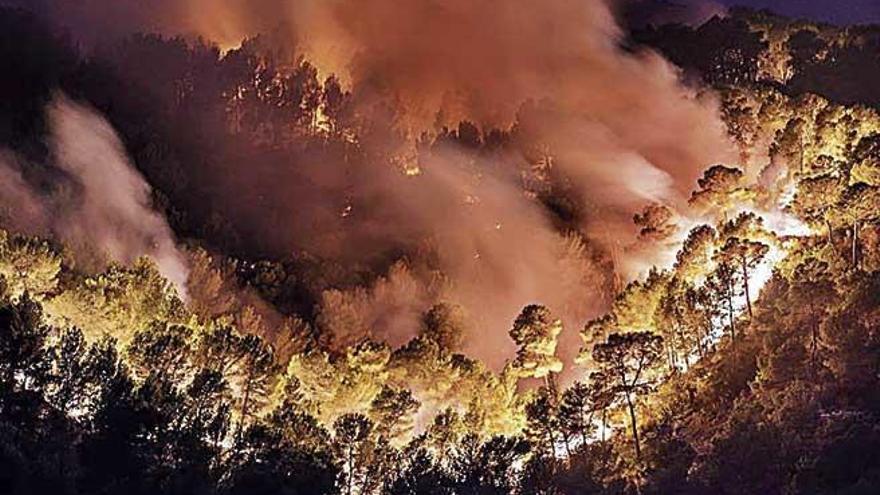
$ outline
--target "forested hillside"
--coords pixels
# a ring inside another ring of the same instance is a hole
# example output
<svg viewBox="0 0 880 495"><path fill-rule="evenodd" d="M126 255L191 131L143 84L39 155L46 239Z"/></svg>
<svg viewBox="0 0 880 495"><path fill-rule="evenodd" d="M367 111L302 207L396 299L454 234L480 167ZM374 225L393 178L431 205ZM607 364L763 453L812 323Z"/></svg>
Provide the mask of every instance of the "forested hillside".
<svg viewBox="0 0 880 495"><path fill-rule="evenodd" d="M681 79L694 96L640 107L627 118L715 106L732 145L723 162L702 164L692 180L666 174L643 176L628 169L633 149L657 162L693 162L704 146L669 151L670 136L621 118L629 99L582 122L549 96L517 104L510 124L495 126L433 114L426 131L382 93L326 72L271 32L222 49L209 40L139 33L86 48L38 15L0 6L0 364L0 494L590 494L868 494L880 489L880 50L880 27L827 27L742 9L700 26L651 26L619 38L622 73L640 78L642 64L663 75L649 81L658 93ZM635 215L613 199L621 182L641 191ZM653 182L687 183L681 201L664 201ZM570 142L610 150L600 155L571 150ZM576 132L602 121L601 139ZM631 146L621 126L647 142ZM579 160L602 165L581 174ZM649 46L682 69L674 71ZM502 310L518 304L514 319Z"/></svg>

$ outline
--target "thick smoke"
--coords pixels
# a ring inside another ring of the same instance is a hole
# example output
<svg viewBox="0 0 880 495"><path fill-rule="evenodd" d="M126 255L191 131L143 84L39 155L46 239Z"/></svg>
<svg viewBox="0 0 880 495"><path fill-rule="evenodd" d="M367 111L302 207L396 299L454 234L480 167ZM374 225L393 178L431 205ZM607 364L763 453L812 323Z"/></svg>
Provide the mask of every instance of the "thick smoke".
<svg viewBox="0 0 880 495"><path fill-rule="evenodd" d="M396 124L411 135L466 119L484 128L514 125L535 145L545 146L557 167L575 183L584 201L598 206L614 241L618 241L633 211L647 202L665 202L680 207L702 169L713 162L734 158L711 99L700 100L691 90L680 87L675 69L654 53L626 54L617 46L622 36L606 3L553 0L543 3L456 0L414 1L379 0L368 5L350 0L328 2L302 2L289 21L306 56L326 72L341 73L350 83L359 102L392 101L399 110ZM538 109L527 116L517 115L528 101L538 102Z"/></svg>
<svg viewBox="0 0 880 495"><path fill-rule="evenodd" d="M628 277L636 276L652 259L638 248L632 215L651 202L684 209L685 199L704 167L735 158L711 97L679 85L678 71L654 52L630 53L621 48L622 36L611 5L599 0L187 0L131 9L133 15L118 23L168 34L198 34L229 48L258 33L276 33L274 39L295 46L323 74L337 73L351 91L356 115L375 126L393 127L396 131L361 137L360 145L372 157L400 148L410 170L422 171L413 178L384 161L352 167L351 164L315 163L313 156L291 156L291 167L263 167L249 163L247 174L238 174L234 165L209 164L199 175L216 182L214 202L228 201L230 197L260 198L228 207L228 218L242 227L246 236L283 246L275 251L307 249L346 263L370 263L377 253L400 252L421 286L418 290L397 290L395 283L411 279L394 272L346 298L343 292L324 297L323 321L357 321L363 332L400 342L415 330L416 315L438 299L460 304L479 320L480 333L469 336L470 350L496 363L510 344L506 332L523 305L543 302L564 319L570 340L585 319L600 310L608 282L593 251L598 246L614 254L618 270ZM560 231L543 204L523 191L523 172L536 167L534 156L512 152L488 156L447 144L432 151L415 153L415 137L467 120L481 128L500 128L514 134L523 148L541 150L543 171L563 178L586 214L578 233L590 238L590 247L579 236ZM82 7L70 23L100 26L101 14L89 20L89 7ZM358 313L334 317L336 310ZM561 347L574 351L574 339ZM107 2L90 2L94 10Z"/></svg>
<svg viewBox="0 0 880 495"><path fill-rule="evenodd" d="M151 208L151 188L129 162L122 144L110 125L91 109L75 103L62 96L57 96L47 109L50 132L49 142L53 167L28 166L9 152L4 153L0 162L0 188L4 227L33 234L54 236L71 248L78 263L87 269L98 269L107 261L130 263L140 256L150 256L156 263L161 273L173 283L182 296L187 273L186 265L165 219Z"/></svg>
<svg viewBox="0 0 880 495"><path fill-rule="evenodd" d="M468 120L482 127L505 127L512 124L524 101L550 102L557 112L535 129L539 139L557 141L554 154L578 154L573 160L559 160L577 174L599 175L635 196L643 197L647 186L657 192L654 178L666 174L679 194L688 192L702 168L716 160L732 157L713 101L702 101L678 83L676 70L654 53L627 54L618 47L622 35L606 2L551 0L543 2L484 0L379 0L367 3L350 0L265 0L256 4L226 2L210 16L194 15L192 26L207 36L242 39L258 27L269 30L283 17L302 53L325 73L336 73L349 82L362 105L378 100L392 101L398 110L397 125L414 136L439 125ZM621 155L631 158L626 162L640 170L618 176ZM204 0L188 0L196 12L208 11ZM211 27L222 28L222 33L214 33Z"/></svg>

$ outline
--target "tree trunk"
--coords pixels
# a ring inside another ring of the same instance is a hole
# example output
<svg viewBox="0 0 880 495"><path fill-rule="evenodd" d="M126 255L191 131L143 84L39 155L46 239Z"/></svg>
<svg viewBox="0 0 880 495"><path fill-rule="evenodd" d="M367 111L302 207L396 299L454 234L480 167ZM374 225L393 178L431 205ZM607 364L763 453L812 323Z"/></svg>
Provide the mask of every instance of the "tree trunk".
<svg viewBox="0 0 880 495"><path fill-rule="evenodd" d="M589 419L585 419L582 408L579 412L581 420L581 425L580 434L583 446L587 446L587 440L586 431L588 426L590 422L591 424L592 412Z"/></svg>
<svg viewBox="0 0 880 495"><path fill-rule="evenodd" d="M827 241L832 251L832 253L836 253L836 248L834 244L833 233L833 229L830 221L826 220L827 234Z"/></svg>
<svg viewBox="0 0 880 495"><path fill-rule="evenodd" d="M854 220L852 227L852 242L851 251L852 249L851 258L851 262L854 268L858 266L858 222Z"/></svg>
<svg viewBox="0 0 880 495"><path fill-rule="evenodd" d="M704 333L705 343L704 342L706 354L710 352L709 346L712 341L712 333L714 330L714 323L712 319L710 312L706 312L706 325Z"/></svg>
<svg viewBox="0 0 880 495"><path fill-rule="evenodd" d="M747 259L744 255L741 260L742 265L744 290L747 304L747 308L750 320L752 319L753 315L752 307L749 290L749 281L748 272Z"/></svg>
<svg viewBox="0 0 880 495"><path fill-rule="evenodd" d="M552 428L549 424L549 419L547 424L545 425L546 429L546 433L548 437L550 454L552 459L556 461L555 437Z"/></svg>
<svg viewBox="0 0 880 495"><path fill-rule="evenodd" d="M818 346L818 323L815 311L815 303L811 292L808 296L810 316L811 336L811 349L810 351L811 355L810 359L811 363L811 373L814 383L816 380L816 376L818 368L817 360Z"/></svg>
<svg viewBox="0 0 880 495"><path fill-rule="evenodd" d="M805 161L805 148L803 134L801 134L800 142L800 151L799 155L800 167L800 173L802 177L804 173Z"/></svg>
<svg viewBox="0 0 880 495"><path fill-rule="evenodd" d="M564 445L565 451L568 459L572 458L572 454L570 444L571 437L566 433L563 434Z"/></svg>
<svg viewBox="0 0 880 495"><path fill-rule="evenodd" d="M692 349L689 348L687 341L685 337L685 332L681 324L675 326L675 335L678 342L680 343L683 350L682 355L680 359L682 360L684 365L682 370L687 370L689 367L689 356L692 352ZM679 358L677 352L676 353L676 359L678 362Z"/></svg>
<svg viewBox="0 0 880 495"><path fill-rule="evenodd" d="M733 358L735 364L737 357L736 334L735 319L733 304L733 287L731 282L729 290L727 299L731 331L731 343L733 350Z"/></svg>
<svg viewBox="0 0 880 495"><path fill-rule="evenodd" d="M353 479L354 475L353 470L354 461L353 450L353 445L350 444L348 450L348 470L347 489L347 495L352 495Z"/></svg>
<svg viewBox="0 0 880 495"><path fill-rule="evenodd" d="M733 305L732 287L727 297L728 307L728 311L729 319L731 330L731 339L734 344L736 339L735 317Z"/></svg>
<svg viewBox="0 0 880 495"><path fill-rule="evenodd" d="M248 404L250 398L251 386L252 381L250 376L248 376L242 402L239 421L235 437L237 442L241 441L241 437L246 419Z"/></svg>
<svg viewBox="0 0 880 495"><path fill-rule="evenodd" d="M544 377L544 384L548 391L552 392L555 398L557 393L555 380L554 380L552 372L548 372Z"/></svg>
<svg viewBox="0 0 880 495"><path fill-rule="evenodd" d="M634 441L636 456L636 458L639 462L641 459L641 451L638 433L636 416L633 403L629 393L626 394L626 399L630 415L632 431Z"/></svg>

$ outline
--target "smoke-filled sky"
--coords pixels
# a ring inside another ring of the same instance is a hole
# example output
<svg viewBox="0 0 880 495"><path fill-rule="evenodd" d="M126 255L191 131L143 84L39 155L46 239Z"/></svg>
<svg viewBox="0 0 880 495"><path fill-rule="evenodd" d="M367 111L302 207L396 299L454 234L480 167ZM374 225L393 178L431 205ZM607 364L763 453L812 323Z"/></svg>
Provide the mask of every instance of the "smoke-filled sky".
<svg viewBox="0 0 880 495"><path fill-rule="evenodd" d="M876 0L718 0L724 4L730 6L743 6L755 8L767 8L784 15L818 20L840 24L880 23L880 1Z"/></svg>
<svg viewBox="0 0 880 495"><path fill-rule="evenodd" d="M419 315L439 300L455 302L476 318L478 331L467 336L468 351L497 366L512 354L508 328L525 305L545 304L567 324L560 352L571 357L578 349L577 331L599 311L606 285L591 253L612 251L619 273L632 278L657 261L660 250L630 249L637 243L632 215L653 202L683 210L697 177L711 164L736 160L712 94L681 85L678 70L654 52L629 53L619 47L624 35L609 3L596 0L370 0L158 0L151 2L112 0L81 2L42 0L43 10L86 45L140 30L172 35L199 35L232 50L247 37L271 31L275 43L294 48L326 74L337 73L351 91L357 116L386 132L360 138L366 156L405 156L416 149L413 137L467 120L479 127L515 132L519 147L498 156L487 156L450 144L414 157L423 173L409 178L380 158L355 164L325 155L291 154L282 166L221 158L185 164L184 170L215 196L190 200L220 204L226 220L278 254L306 250L347 266L367 264L380 253L401 253L400 263L379 273L362 288L324 293L320 319L345 344L368 334L401 345L417 331ZM536 165L525 149L541 151L580 209L590 212L578 224L560 228L547 208L523 190L523 174ZM142 205L147 185L135 182L135 204ZM717 4L710 2L700 15L716 12ZM123 178L131 173L121 166L112 168ZM113 156L113 163L126 163L125 156ZM99 143L114 135L106 128Z"/></svg>
<svg viewBox="0 0 880 495"><path fill-rule="evenodd" d="M629 3L628 15L635 24L649 23L679 22L690 24L700 24L715 15L722 15L728 7L745 7L757 9L768 9L781 15L842 25L880 23L880 1L874 0L622 0Z"/></svg>
<svg viewBox="0 0 880 495"><path fill-rule="evenodd" d="M325 74L337 73L351 90L359 116L379 127L392 127L406 139L467 119L481 128L515 129L521 146L546 150L556 173L565 178L575 202L591 212L574 234L559 230L545 208L522 190L522 171L534 165L523 153L486 157L449 145L416 158L423 171L417 178L405 177L383 161L352 166L322 157L290 156L290 167L265 167L247 162L248 174L241 174L241 162L185 163L212 185L214 203L247 197L226 209L229 222L249 229L250 236L283 252L305 249L348 263L364 263L379 253L401 250L414 273L387 272L369 287L348 294L328 293L322 315L328 325L341 321L337 335L355 342L365 332L400 345L416 331L418 315L438 299L451 300L479 318L479 333L468 335L469 351L496 365L509 355L508 329L519 311L529 303L547 304L568 326L564 347L570 354L577 349L576 331L595 313L605 287L582 241L612 250L635 242L632 215L651 202L682 207L699 174L710 165L735 159L711 94L680 85L677 69L653 52L629 53L618 48L623 35L610 5L600 1L410 0L228 0L105 1L81 2L44 1L46 12L87 43L137 30L199 35L233 49L246 37L280 30L282 43L293 45ZM630 277L657 260L651 255L623 248L617 268ZM360 142L372 157L394 153L400 142L379 136ZM343 205L334 200L342 193L354 199L351 214L340 218ZM428 264L442 273L442 283L416 269ZM394 108L391 120L382 109Z"/></svg>

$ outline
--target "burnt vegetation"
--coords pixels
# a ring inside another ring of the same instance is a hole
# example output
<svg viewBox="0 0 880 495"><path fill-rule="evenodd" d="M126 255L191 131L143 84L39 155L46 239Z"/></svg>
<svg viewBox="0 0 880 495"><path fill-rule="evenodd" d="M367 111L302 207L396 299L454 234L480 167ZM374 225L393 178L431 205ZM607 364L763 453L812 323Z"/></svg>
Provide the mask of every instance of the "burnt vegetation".
<svg viewBox="0 0 880 495"><path fill-rule="evenodd" d="M404 151L374 157L371 140L390 140L386 123L362 120L345 85L332 75L321 77L307 59L275 51L267 38L253 38L225 54L209 43L139 33L83 52L66 37L23 10L0 9L0 145L35 164L50 158L44 109L59 91L102 112L118 133L135 167L153 187L151 200L183 243L190 271L183 296L150 259L83 270L67 246L48 238L0 230L0 494L529 494L876 493L880 488L880 107L880 28L833 28L743 10L694 28L674 24L634 31L626 45L649 45L717 90L725 125L741 152L741 161L708 167L689 199L701 222L685 226L665 205L649 205L634 218L641 242L663 245L678 235L672 264L625 285L615 275L615 253L575 230L592 212L570 194L571 184L553 168L552 151L526 147L528 105L509 129L482 129L467 121L416 140L418 150L440 149L450 143L480 157L516 152L533 158L519 171L523 193L540 205L597 271L595 282L608 294L602 314L578 329L582 342L574 365L559 357L561 319L543 305L527 305L509 327L511 358L497 369L467 355L466 339L480 332L458 304L439 302L417 316L399 346L358 330L390 322L395 315L364 315L378 296L358 288L409 280L406 256L426 248L416 239L354 262L324 254L320 244L289 252L308 224L287 227L285 208L260 194L274 177L294 182L291 194L330 195L339 209L314 214L333 223L375 206L373 196L351 197L351 188L296 187L297 168L339 162L355 183L366 162L382 161L403 175L420 173ZM39 189L44 172L32 165L20 172ZM274 222L279 230L269 239L251 221ZM217 191L234 191L234 201L219 201ZM16 216L15 210L3 209L0 220Z"/></svg>

